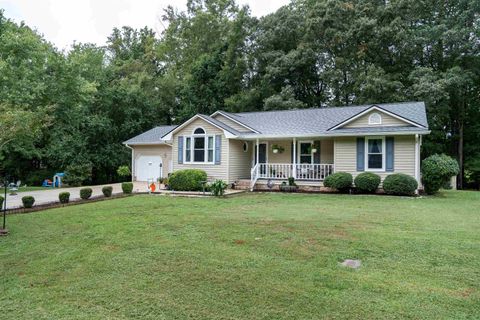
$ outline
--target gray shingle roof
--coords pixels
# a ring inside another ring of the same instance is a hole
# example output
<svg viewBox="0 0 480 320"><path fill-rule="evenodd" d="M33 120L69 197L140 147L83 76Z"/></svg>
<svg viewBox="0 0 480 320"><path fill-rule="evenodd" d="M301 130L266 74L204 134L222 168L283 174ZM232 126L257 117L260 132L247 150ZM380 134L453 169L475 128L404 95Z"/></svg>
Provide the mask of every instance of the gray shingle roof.
<svg viewBox="0 0 480 320"><path fill-rule="evenodd" d="M147 144L161 143L165 143L165 141L161 139L163 136L178 126L174 125L172 126L158 126L141 134L134 137L124 142L124 144L132 145Z"/></svg>
<svg viewBox="0 0 480 320"><path fill-rule="evenodd" d="M303 135L328 134L329 129L341 123L374 106L378 107L427 128L428 126L424 102L406 102L404 103L397 103L366 105L342 107L337 107L310 109L306 109L275 111L240 113L226 113L236 120L258 131L263 135L268 136ZM249 134L242 133L242 137ZM341 129L335 129L336 132Z"/></svg>
<svg viewBox="0 0 480 320"><path fill-rule="evenodd" d="M199 116L207 121L209 121L219 127L230 132L231 133L235 135L239 135L241 133L222 122L218 120L207 115L202 114L198 114L198 116Z"/></svg>

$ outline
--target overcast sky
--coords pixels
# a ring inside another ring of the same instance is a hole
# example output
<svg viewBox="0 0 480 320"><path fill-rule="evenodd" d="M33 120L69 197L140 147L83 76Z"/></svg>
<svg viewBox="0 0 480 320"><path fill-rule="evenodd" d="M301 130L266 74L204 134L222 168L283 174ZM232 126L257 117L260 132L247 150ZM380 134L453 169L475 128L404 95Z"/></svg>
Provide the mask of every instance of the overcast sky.
<svg viewBox="0 0 480 320"><path fill-rule="evenodd" d="M159 20L164 8L171 5L179 9L185 9L187 0L0 0L0 8L5 9L5 15L18 23L24 21L28 25L37 29L48 41L52 42L60 49L68 48L74 41L85 43L90 42L103 45L114 27L120 27L126 25L136 28L140 28L146 25L158 32L162 32L163 28ZM288 0L236 0L240 4L248 4L253 15L258 17L273 12L290 1Z"/></svg>

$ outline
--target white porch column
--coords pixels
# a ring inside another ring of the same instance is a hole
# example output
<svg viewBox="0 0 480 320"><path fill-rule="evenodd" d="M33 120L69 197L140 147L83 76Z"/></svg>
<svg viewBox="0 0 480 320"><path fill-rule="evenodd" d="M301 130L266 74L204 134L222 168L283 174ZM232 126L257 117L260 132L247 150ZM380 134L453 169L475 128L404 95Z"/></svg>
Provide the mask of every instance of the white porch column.
<svg viewBox="0 0 480 320"><path fill-rule="evenodd" d="M259 164L259 140L257 137L256 142L256 164Z"/></svg>
<svg viewBox="0 0 480 320"><path fill-rule="evenodd" d="M296 178L297 174L296 165L297 158L296 145L296 138L293 138L293 166L292 171L293 178L297 179Z"/></svg>
<svg viewBox="0 0 480 320"><path fill-rule="evenodd" d="M415 137L415 177L418 183L418 184L419 189L421 185L420 174L420 138L418 134L416 134ZM418 188L416 192L417 194L418 192Z"/></svg>

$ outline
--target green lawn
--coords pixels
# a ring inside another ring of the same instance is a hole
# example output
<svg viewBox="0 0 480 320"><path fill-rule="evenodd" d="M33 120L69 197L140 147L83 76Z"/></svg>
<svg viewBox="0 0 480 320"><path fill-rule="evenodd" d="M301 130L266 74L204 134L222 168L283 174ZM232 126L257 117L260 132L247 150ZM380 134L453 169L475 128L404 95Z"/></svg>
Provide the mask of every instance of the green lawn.
<svg viewBox="0 0 480 320"><path fill-rule="evenodd" d="M0 319L125 319L130 318L153 319L375 319L396 318L432 319L479 319L480 312L480 192L449 192L430 198L410 198L370 196L280 194L253 194L224 199L188 198L157 196L137 196L8 217L9 237L0 238ZM345 258L359 258L363 264L359 270L346 269L338 265Z"/></svg>

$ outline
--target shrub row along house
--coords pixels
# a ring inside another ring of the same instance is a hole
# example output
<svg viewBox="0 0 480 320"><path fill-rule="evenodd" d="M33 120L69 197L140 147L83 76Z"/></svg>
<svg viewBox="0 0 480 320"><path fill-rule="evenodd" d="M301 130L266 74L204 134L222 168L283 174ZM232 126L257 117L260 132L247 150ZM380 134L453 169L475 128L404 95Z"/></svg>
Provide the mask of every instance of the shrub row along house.
<svg viewBox="0 0 480 320"><path fill-rule="evenodd" d="M211 115L198 114L178 126L159 126L123 143L132 150L132 178L136 181L156 180L178 170L196 168L207 172L209 180L220 179L228 183L246 186L259 189L264 188L268 181L279 183L293 176L299 186L313 191L322 189L324 178L335 172L347 172L355 176L362 172L375 172L383 178L392 173L403 173L414 177L420 185L420 148L423 136L429 133L424 102L408 102L344 107L241 113L216 112Z"/></svg>

